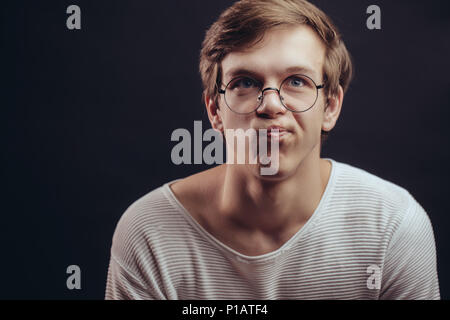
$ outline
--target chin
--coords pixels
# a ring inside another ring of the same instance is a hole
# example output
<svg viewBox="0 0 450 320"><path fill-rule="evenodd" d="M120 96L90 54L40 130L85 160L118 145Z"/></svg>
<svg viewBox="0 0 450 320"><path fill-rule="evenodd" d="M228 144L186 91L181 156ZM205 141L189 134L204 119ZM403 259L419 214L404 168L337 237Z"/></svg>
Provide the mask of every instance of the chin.
<svg viewBox="0 0 450 320"><path fill-rule="evenodd" d="M257 165L252 168L253 174L259 178L260 180L269 181L275 182L284 180L294 175L296 171L296 167L291 164L287 163L284 161L280 161L277 169L276 166L272 166L266 165L268 166ZM266 174L263 174L265 170Z"/></svg>

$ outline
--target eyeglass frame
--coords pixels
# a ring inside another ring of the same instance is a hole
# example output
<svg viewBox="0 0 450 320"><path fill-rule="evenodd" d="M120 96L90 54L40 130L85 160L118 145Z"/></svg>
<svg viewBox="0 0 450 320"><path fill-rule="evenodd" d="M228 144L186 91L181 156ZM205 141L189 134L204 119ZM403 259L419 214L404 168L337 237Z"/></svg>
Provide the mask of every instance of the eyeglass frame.
<svg viewBox="0 0 450 320"><path fill-rule="evenodd" d="M294 113L301 113L306 112L313 108L317 101L319 94L319 90L325 88L325 83L320 85L316 85L315 81L310 77L306 75L302 74L294 74L289 76L283 80L278 88L274 88L268 87L263 89L261 85L260 94L257 99L261 98L260 102L255 109L249 112L245 113L238 112L234 110L229 106L227 100L226 102L225 94L228 87L233 81L239 78L246 77L258 82L257 80L250 76L239 76L235 77L229 81L224 90L218 88L218 93L224 95L225 103L229 109L233 112L237 114L243 115L247 115L252 113L259 109L264 99L264 93L267 91L273 90L277 92L281 103L283 107L290 111ZM282 98L281 93L281 89L286 80L295 76L302 76L307 78L311 80L314 85L316 89L316 97L314 102L308 109L301 111L292 110L284 104Z"/></svg>

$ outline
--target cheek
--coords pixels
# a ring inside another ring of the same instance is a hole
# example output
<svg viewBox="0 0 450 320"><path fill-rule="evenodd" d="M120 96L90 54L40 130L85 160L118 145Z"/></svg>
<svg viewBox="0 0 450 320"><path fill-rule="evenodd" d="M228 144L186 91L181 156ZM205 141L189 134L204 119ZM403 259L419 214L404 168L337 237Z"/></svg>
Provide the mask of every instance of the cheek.
<svg viewBox="0 0 450 320"><path fill-rule="evenodd" d="M244 115L239 115L227 110L227 112L223 113L223 121L224 129L241 129L246 130L251 127L250 126L250 116Z"/></svg>
<svg viewBox="0 0 450 320"><path fill-rule="evenodd" d="M296 114L295 117L297 123L300 136L305 137L314 137L318 134L320 136L322 124L322 111L318 109L316 110L312 109L302 114Z"/></svg>

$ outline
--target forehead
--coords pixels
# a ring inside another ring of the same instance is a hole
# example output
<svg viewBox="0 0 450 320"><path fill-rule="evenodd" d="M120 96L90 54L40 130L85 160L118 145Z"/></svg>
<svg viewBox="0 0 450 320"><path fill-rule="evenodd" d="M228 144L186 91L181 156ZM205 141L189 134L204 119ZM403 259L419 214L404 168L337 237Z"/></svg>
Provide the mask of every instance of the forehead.
<svg viewBox="0 0 450 320"><path fill-rule="evenodd" d="M229 53L222 61L222 69L224 81L230 80L240 73L246 73L247 70L254 75L267 78L272 77L281 77L294 70L307 75L318 81L322 79L322 68L326 49L322 41L312 28L306 25L299 25L295 26L285 26L273 28L266 32L262 40L255 45L240 50Z"/></svg>

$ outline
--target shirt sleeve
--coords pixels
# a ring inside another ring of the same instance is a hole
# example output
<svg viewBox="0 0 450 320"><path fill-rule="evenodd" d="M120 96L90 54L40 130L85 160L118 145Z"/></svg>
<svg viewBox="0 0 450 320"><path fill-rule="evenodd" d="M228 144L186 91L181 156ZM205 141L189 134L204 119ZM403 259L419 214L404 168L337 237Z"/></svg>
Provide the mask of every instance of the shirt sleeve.
<svg viewBox="0 0 450 320"><path fill-rule="evenodd" d="M391 239L386 255L382 273L382 277L380 299L399 300L439 300L440 296L436 260L436 250L433 230L431 222L425 210L414 200L409 210L405 215L398 228Z"/></svg>
<svg viewBox="0 0 450 320"><path fill-rule="evenodd" d="M108 270L107 283L105 294L105 300L153 300L157 299L156 295L152 294L145 284L144 285L140 279L122 266L113 256L111 256Z"/></svg>
<svg viewBox="0 0 450 320"><path fill-rule="evenodd" d="M136 205L129 208L123 215L119 221L113 236L107 279L105 294L105 300L163 300L167 299L161 288L162 286L158 272L157 262L154 260L150 245L145 234L144 222L139 218L139 209Z"/></svg>

